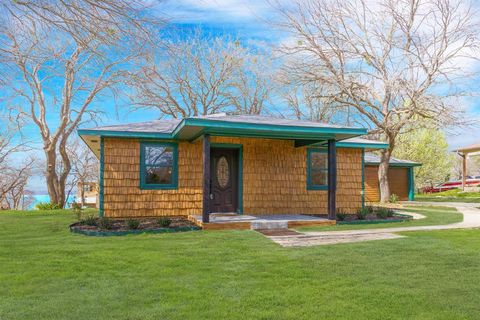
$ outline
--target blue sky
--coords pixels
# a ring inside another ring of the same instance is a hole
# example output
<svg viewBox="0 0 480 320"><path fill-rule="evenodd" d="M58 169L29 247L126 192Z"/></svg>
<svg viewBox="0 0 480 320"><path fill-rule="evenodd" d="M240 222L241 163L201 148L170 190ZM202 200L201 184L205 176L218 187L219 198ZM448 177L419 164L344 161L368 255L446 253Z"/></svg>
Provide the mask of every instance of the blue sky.
<svg viewBox="0 0 480 320"><path fill-rule="evenodd" d="M226 34L236 37L246 44L252 44L275 45L288 39L288 34L282 33L274 29L271 23L275 21L275 11L266 1L242 0L180 0L162 2L156 7L160 12L167 15L170 22L170 32L181 33L199 28L212 34ZM103 125L144 121L158 118L159 114L153 110L145 110L133 112L126 107L121 105L117 108L109 99L95 102L92 107L101 109L105 114L98 124ZM451 149L480 141L480 127L458 130L454 132L448 131L448 140ZM477 98L470 98L463 101L467 106L470 117L480 119L480 105ZM32 179L30 189L43 190L43 176ZM40 141L37 127L29 126L26 131L26 135L37 141ZM475 87L478 83L472 81L471 86ZM43 158L43 154L39 150L38 155Z"/></svg>

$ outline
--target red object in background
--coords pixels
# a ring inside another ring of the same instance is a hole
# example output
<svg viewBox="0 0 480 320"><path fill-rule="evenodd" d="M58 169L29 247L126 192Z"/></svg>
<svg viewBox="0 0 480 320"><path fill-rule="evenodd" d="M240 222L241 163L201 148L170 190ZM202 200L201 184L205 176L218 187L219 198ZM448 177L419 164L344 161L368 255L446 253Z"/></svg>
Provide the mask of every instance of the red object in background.
<svg viewBox="0 0 480 320"><path fill-rule="evenodd" d="M450 181L439 185L435 187L424 187L422 190L423 193L436 193L449 190L461 188L462 186L462 181ZM480 179L468 179L466 180L466 184L467 186L474 185L480 185Z"/></svg>

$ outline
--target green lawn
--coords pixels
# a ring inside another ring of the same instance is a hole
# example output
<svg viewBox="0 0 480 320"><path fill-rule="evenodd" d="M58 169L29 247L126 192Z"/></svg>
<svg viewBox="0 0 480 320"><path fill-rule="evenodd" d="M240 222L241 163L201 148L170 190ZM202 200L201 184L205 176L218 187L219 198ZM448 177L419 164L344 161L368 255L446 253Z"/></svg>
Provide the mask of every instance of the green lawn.
<svg viewBox="0 0 480 320"><path fill-rule="evenodd" d="M459 189L455 189L442 192L430 194L415 194L415 201L426 202L457 202L476 203L480 203L480 192L463 192Z"/></svg>
<svg viewBox="0 0 480 320"><path fill-rule="evenodd" d="M97 238L68 233L67 225L74 220L70 213L1 213L0 219L0 319L280 319L477 319L480 312L480 305L475 297L480 296L480 241L479 230L463 230L409 233L407 238L339 245L302 248L282 248L254 231L223 232L203 231L174 234Z"/></svg>
<svg viewBox="0 0 480 320"><path fill-rule="evenodd" d="M397 222L373 224L341 224L333 226L311 227L299 228L300 231L329 231L352 230L363 229L388 228L434 225L450 224L463 221L463 215L454 208L449 207L417 206L409 206L401 211L418 213L425 216L426 218L401 222Z"/></svg>

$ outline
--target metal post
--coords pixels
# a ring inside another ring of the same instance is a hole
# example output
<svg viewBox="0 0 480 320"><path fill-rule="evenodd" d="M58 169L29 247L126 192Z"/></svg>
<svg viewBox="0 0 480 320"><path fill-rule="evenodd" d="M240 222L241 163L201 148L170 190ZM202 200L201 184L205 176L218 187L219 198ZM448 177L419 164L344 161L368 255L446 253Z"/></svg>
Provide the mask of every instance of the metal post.
<svg viewBox="0 0 480 320"><path fill-rule="evenodd" d="M331 139L332 140L328 140L328 220L336 220L336 186L337 182L336 158L336 144L335 140Z"/></svg>
<svg viewBox="0 0 480 320"><path fill-rule="evenodd" d="M205 223L209 223L210 199L210 192L211 194L210 185L211 170L210 167L210 135L205 134L203 138L203 199L202 222Z"/></svg>

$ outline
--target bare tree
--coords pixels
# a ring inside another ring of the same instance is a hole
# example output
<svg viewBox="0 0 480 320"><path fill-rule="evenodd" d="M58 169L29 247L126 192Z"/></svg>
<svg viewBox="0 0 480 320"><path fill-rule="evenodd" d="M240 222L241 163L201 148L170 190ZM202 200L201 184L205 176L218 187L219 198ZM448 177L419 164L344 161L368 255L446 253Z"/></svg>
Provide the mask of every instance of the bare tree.
<svg viewBox="0 0 480 320"><path fill-rule="evenodd" d="M221 112L248 113L258 114L262 111L269 98L272 87L269 81L270 65L267 56L240 45L239 41L233 40L227 37L213 37L197 31L190 36L172 41L161 55L144 67L142 75L136 79L133 85L137 87L137 93L134 99L138 108L154 108L159 110L162 115L167 115L174 118L182 118Z"/></svg>
<svg viewBox="0 0 480 320"><path fill-rule="evenodd" d="M90 149L83 143L77 140L68 148L68 152L71 154L72 164L72 184L80 188L80 199L82 207L85 205L85 191L83 187L89 183L98 183L99 175L99 161Z"/></svg>
<svg viewBox="0 0 480 320"><path fill-rule="evenodd" d="M105 94L112 99L130 74L135 72L136 63L141 61L151 43L151 29L143 1L111 0L90 1L86 0L65 1L8 1L1 4L0 41L0 68L9 79L4 86L12 96L10 108L15 108L20 116L28 119L38 127L42 139L46 162L45 174L47 187L51 203L65 204L65 185L71 169L70 157L66 148L71 135L80 123L88 118L94 118L96 114L95 103Z"/></svg>
<svg viewBox="0 0 480 320"><path fill-rule="evenodd" d="M6 121L1 121L0 126L3 130L0 131L0 208L14 209L18 209L20 204L20 200L23 197L28 180L32 173L35 161L32 159L27 159L24 161L19 163L18 159L17 159L19 152L25 152L27 149L18 134L19 127L12 125L8 125Z"/></svg>
<svg viewBox="0 0 480 320"><path fill-rule="evenodd" d="M381 152L379 175L382 202L389 201L390 193L387 175L390 158L403 127L415 120L420 124L422 119L431 119L438 127L461 123L463 114L457 98L465 94L459 85L459 81L471 75L465 62L475 58L479 48L478 25L474 19L474 13L464 2L452 0L385 0L374 2L363 0L342 1L338 0L298 0L292 8L278 7L284 18L283 25L297 41L283 47L283 52L297 58L287 69L300 84L309 83L327 85L331 90L319 93L318 98L327 99L356 112L355 121L370 128L370 133L379 136L389 144L389 148Z"/></svg>

